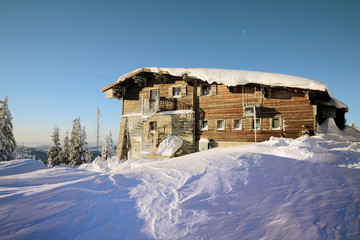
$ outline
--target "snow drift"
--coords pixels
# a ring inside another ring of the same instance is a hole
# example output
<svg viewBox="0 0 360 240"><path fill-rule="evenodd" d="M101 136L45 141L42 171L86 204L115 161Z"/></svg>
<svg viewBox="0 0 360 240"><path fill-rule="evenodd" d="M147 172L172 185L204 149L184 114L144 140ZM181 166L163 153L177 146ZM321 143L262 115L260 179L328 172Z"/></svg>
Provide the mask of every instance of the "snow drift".
<svg viewBox="0 0 360 240"><path fill-rule="evenodd" d="M162 141L159 146L157 153L157 155L166 156L170 157L174 155L178 149L182 146L183 142L184 141L180 138L176 136L169 136L169 137Z"/></svg>
<svg viewBox="0 0 360 240"><path fill-rule="evenodd" d="M343 135L341 131L337 126L334 119L333 118L329 118L325 120L323 124L319 125L318 126L318 133L321 134L334 134L339 136Z"/></svg>
<svg viewBox="0 0 360 240"><path fill-rule="evenodd" d="M172 159L144 159L137 161L121 161L115 158L106 161L100 158L90 164L84 164L77 168L62 166L47 168L32 160L17 160L0 163L0 239L90 239L198 239L357 239L360 235L360 167L359 163L360 151L359 132L350 127L346 127L341 138L335 139L333 135L324 134L313 137L295 139L273 138L266 142L246 146L220 149L214 149Z"/></svg>

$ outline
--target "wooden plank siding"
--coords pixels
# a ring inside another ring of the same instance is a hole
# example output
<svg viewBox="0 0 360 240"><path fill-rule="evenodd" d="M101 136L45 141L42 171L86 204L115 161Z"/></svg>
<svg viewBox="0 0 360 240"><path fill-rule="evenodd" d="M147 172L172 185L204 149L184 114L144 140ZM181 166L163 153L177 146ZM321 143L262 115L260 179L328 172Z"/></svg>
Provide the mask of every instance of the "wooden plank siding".
<svg viewBox="0 0 360 240"><path fill-rule="evenodd" d="M126 94L123 98L123 110L122 110L124 115L132 112L136 109L141 107L141 98L139 94L141 90L141 88L136 84L134 84L132 85L126 89Z"/></svg>
<svg viewBox="0 0 360 240"><path fill-rule="evenodd" d="M314 124L315 118L314 109L309 100L306 93L302 92L278 91L271 91L268 98L265 98L261 88L258 86L255 92L255 87L244 87L244 94L242 90L235 93L230 92L228 87L224 85L217 85L217 95L199 96L200 107L205 111L205 120L209 121L209 126L208 130L201 131L201 138L208 138L217 141L242 142L253 142L255 137L253 126L253 118L244 118L243 113L243 105L250 103L259 103L261 107L257 118L261 119L260 128L257 132L257 141L263 141L267 140L272 136L278 137L282 136L294 138L298 137L304 126L308 126L309 130L314 130ZM282 120L282 130L272 130L272 120L274 118ZM217 120L224 120L226 125L224 130L217 130L216 127ZM235 130L233 126L234 120L238 120L242 121L242 130Z"/></svg>
<svg viewBox="0 0 360 240"><path fill-rule="evenodd" d="M158 90L159 98L163 97L169 99L176 99L179 104L193 105L193 88L187 84L182 80L174 81L171 83L162 84L158 83L155 79L149 79L145 87L141 89L138 85L134 84L128 87L126 95L123 100L124 102L124 109L123 114L130 114L135 110L140 108L142 103L142 95L146 101L150 101L150 90ZM172 97L172 87L181 87L181 97Z"/></svg>
<svg viewBox="0 0 360 240"><path fill-rule="evenodd" d="M158 90L159 98L176 99L177 102L192 106L195 102L194 110L201 109L205 112L201 119L209 121L209 126L208 130L194 131L194 135L195 139L208 138L215 141L240 142L254 142L253 118L245 118L243 115L243 106L249 103L259 103L260 109L257 118L259 118L261 127L257 132L257 142L268 140L272 136L280 137L281 136L293 138L297 138L305 125L309 130L314 131L316 124L316 110L315 105L311 105L306 91L297 91L287 89L281 90L269 88L269 92L266 98L261 87L262 86L237 86L235 92L231 92L229 88L225 85L221 85L212 84L210 95L201 96L201 87L204 82L200 81L195 82L194 86L190 86L186 81L179 78L173 78L165 83L159 83L161 82L153 77L147 79L145 86L141 87L136 84L130 84L126 89L126 93L123 99L123 114L128 114L141 107L142 95L148 101L150 98L150 90ZM281 122L281 129L276 130L272 129L272 123L273 119L279 119ZM172 87L181 87L181 97L173 97ZM216 129L217 120L223 120L225 125L223 130ZM241 120L242 130L234 129L234 120ZM200 119L196 116L196 129L201 127L199 126Z"/></svg>
<svg viewBox="0 0 360 240"><path fill-rule="evenodd" d="M341 130L345 127L345 114L348 110L346 106L339 108L331 103L332 98L326 90L307 89L288 87L275 83L278 86L262 86L257 80L246 85L228 86L215 82L211 83L204 81L209 77L205 74L203 80L192 75L186 71L182 74L169 72L143 68L122 76L116 83L102 89L106 98L122 99L122 114L117 153L122 158L135 158L151 152L155 155L158 144L172 134L182 138L184 142L183 146L176 154L186 154L216 146L221 147L240 145L255 141L255 130L257 142L267 141L271 136L280 137L297 138L306 130L310 133L316 133L317 124L320 124L330 117L335 117L335 121ZM261 128L254 130L254 117L247 112L248 116L244 116L244 108L256 106L256 117ZM152 90L158 91L157 100L150 99ZM148 109L150 101L158 104L156 108ZM226 83L223 78L208 78ZM221 128L217 127L217 121L221 121ZM191 109L194 111L170 111ZM211 141L199 141L206 137ZM179 87L182 91L179 96Z"/></svg>

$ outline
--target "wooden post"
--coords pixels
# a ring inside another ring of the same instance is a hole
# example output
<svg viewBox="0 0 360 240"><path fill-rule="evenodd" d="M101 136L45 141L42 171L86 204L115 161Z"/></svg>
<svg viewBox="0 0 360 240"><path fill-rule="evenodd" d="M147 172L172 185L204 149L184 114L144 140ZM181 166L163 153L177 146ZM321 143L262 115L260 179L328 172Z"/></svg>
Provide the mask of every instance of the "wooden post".
<svg viewBox="0 0 360 240"><path fill-rule="evenodd" d="M141 106L141 119L143 117L144 109L144 95L141 95L142 99Z"/></svg>

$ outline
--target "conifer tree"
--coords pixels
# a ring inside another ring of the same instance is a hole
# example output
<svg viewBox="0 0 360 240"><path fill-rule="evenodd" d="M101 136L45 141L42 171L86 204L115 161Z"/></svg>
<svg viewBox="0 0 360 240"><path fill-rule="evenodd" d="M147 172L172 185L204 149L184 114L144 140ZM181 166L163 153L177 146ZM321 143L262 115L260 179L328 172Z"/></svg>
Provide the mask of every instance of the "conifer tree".
<svg viewBox="0 0 360 240"><path fill-rule="evenodd" d="M61 150L62 150L60 146L60 141L59 130L55 125L52 136L52 140L54 144L55 145L49 148L47 153L48 157L47 166L54 166L59 165L61 164L60 155Z"/></svg>
<svg viewBox="0 0 360 240"><path fill-rule="evenodd" d="M5 97L4 101L0 101L0 161L6 161L11 160L15 158L16 148L17 145L13 134L13 128L12 121L11 123L12 118L11 114L8 108L8 99L9 98Z"/></svg>
<svg viewBox="0 0 360 240"><path fill-rule="evenodd" d="M61 164L67 164L67 166L70 162L70 141L68 136L68 132L67 130L66 135L63 140L63 144L64 144L62 149L60 153L60 160Z"/></svg>
<svg viewBox="0 0 360 240"><path fill-rule="evenodd" d="M108 136L106 136L106 138L102 148L102 158L106 160L108 158L115 156L115 153L113 143L111 131L110 131Z"/></svg>
<svg viewBox="0 0 360 240"><path fill-rule="evenodd" d="M70 165L73 166L77 166L82 164L83 163L90 162L91 158L90 152L89 151L87 147L86 136L85 128L81 128L80 118L76 118L73 122L73 128L71 133L70 146Z"/></svg>
<svg viewBox="0 0 360 240"><path fill-rule="evenodd" d="M83 126L81 133L81 139L82 147L81 152L82 158L85 163L90 163L91 161L92 155L89 149L88 150L88 145L86 141L87 136L86 133L85 126Z"/></svg>

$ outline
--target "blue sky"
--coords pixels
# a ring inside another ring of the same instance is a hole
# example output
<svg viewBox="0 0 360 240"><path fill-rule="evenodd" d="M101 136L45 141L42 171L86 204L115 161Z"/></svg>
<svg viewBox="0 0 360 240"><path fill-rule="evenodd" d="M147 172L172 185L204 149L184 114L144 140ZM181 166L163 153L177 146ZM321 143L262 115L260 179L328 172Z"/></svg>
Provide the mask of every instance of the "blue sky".
<svg viewBox="0 0 360 240"><path fill-rule="evenodd" d="M105 99L100 89L116 81L119 76L140 67L192 67L236 69L290 74L315 79L326 83L333 96L349 105L348 122L360 125L359 87L360 65L360 1L290 1L263 1L259 0L229 1L224 0L212 1L171 1L55 0L0 0L0 98L9 97L9 106L13 117L14 133L18 144L34 145L52 142L50 136L55 125L59 127L62 140L66 131L71 131L73 119L79 117L86 128L89 143L95 142L96 122L96 110L98 106L102 114L100 121L103 140L110 129L116 142L120 124L121 106L119 101Z"/></svg>

